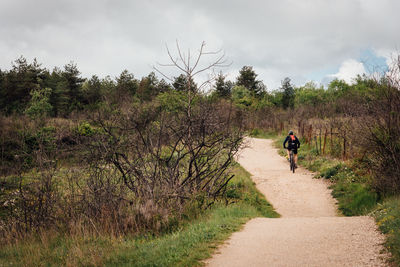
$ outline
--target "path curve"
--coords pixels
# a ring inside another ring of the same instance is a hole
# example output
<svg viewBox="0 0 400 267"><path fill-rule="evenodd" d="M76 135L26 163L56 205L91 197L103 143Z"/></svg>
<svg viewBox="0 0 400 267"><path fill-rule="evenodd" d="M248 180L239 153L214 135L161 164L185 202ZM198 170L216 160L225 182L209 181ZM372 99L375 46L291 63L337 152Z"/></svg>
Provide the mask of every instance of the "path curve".
<svg viewBox="0 0 400 267"><path fill-rule="evenodd" d="M305 169L299 168L294 175L289 170L289 166L286 160L278 155L277 151L270 140L250 138L246 140L247 148L243 149L239 157L239 163L252 174L257 187L267 198L282 218L256 218L249 221L240 232L234 233L228 241L218 249L217 253L210 259L205 262L208 267L220 266L385 266L384 258L382 254L384 237L377 230L374 220L370 217L365 216L351 217L339 217L334 201L327 186L327 182L321 179L312 179L313 175Z"/></svg>

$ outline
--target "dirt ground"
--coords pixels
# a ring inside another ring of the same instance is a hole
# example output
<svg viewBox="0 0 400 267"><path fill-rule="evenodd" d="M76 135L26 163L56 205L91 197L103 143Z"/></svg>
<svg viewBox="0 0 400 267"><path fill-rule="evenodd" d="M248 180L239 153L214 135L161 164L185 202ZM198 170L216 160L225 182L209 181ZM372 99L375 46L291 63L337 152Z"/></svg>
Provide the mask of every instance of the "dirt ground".
<svg viewBox="0 0 400 267"><path fill-rule="evenodd" d="M257 187L274 207L281 217L276 219L258 218L249 221L240 232L234 233L228 241L220 247L215 255L204 263L208 266L340 266L385 266L384 260L386 256L382 254L384 237L377 230L374 220L368 216L350 217L340 217L328 186L328 182L321 179L313 179L313 174L302 168L297 169L295 174L291 173L286 159L278 155L277 151L273 146L271 140L259 139L247 139L247 148L243 149L239 157L239 163L252 174Z"/></svg>

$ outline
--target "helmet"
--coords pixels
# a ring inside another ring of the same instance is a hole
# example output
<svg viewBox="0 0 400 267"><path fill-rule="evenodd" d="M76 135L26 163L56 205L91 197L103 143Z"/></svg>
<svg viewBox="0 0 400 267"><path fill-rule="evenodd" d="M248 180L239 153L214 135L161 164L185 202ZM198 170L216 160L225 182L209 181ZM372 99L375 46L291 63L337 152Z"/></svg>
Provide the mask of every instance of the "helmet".
<svg viewBox="0 0 400 267"><path fill-rule="evenodd" d="M290 130L288 134L291 135L293 135L294 134L292 130Z"/></svg>

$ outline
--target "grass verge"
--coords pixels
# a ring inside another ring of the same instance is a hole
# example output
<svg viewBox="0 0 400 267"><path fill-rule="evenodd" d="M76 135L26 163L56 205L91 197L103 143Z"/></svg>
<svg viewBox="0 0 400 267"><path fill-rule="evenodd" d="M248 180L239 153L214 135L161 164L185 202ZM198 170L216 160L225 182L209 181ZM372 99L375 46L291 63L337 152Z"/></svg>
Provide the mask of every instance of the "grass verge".
<svg viewBox="0 0 400 267"><path fill-rule="evenodd" d="M227 205L221 202L203 213L201 217L187 223L175 232L156 237L152 236L135 237L123 236L119 237L99 236L65 236L47 233L0 248L0 266L143 266L194 266L201 265L202 260L208 258L219 244L228 238L231 233L240 229L241 225L251 218L262 216L269 217L277 217L279 216L256 188L248 173L237 163L232 170L235 176L229 184L227 190L227 201L231 204Z"/></svg>
<svg viewBox="0 0 400 267"><path fill-rule="evenodd" d="M399 196L386 199L381 203L377 205L377 207L372 214L375 218L378 226L382 233L386 234L386 240L385 244L386 248L390 251L392 256L391 260L395 265L400 266L400 197Z"/></svg>

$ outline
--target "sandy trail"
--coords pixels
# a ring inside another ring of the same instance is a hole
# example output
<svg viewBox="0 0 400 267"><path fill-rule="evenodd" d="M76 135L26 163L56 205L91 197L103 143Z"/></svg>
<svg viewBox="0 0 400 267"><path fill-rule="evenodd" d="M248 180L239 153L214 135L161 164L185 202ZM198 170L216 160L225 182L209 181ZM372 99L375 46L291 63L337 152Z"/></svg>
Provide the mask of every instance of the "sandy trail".
<svg viewBox="0 0 400 267"><path fill-rule="evenodd" d="M377 230L374 220L368 216L352 217L338 217L334 199L331 196L326 181L313 179L311 173L301 168L297 169L295 174L290 173L288 163L284 158L279 156L271 140L257 139L247 139L248 148L243 149L239 158L239 163L252 174L257 187L268 199L282 217L277 219L257 218L248 222L240 232L234 233L228 241L220 247L217 253L210 259L206 261L206 266L352 266L385 266L384 257L380 252L383 248L382 243L385 239Z"/></svg>

